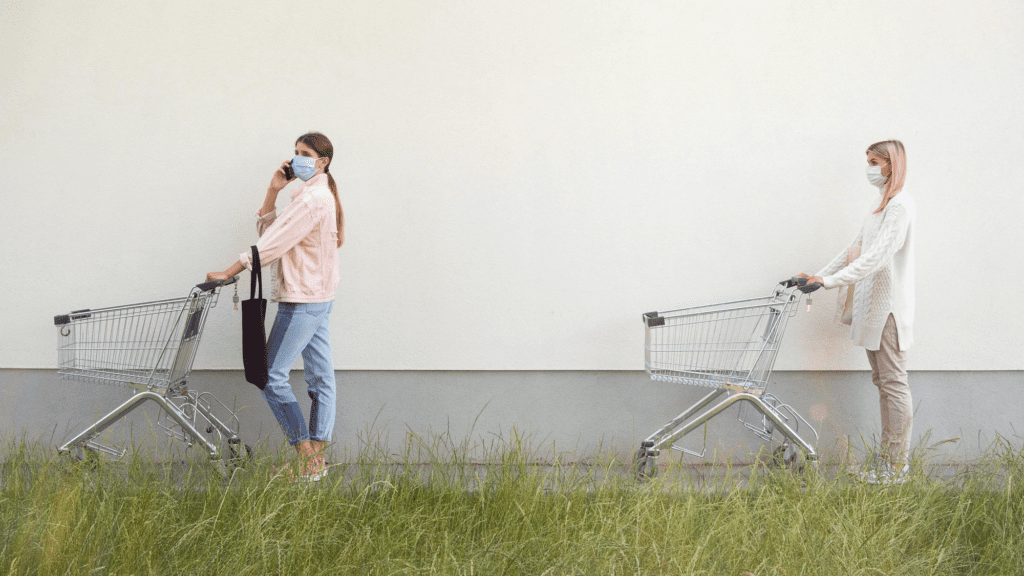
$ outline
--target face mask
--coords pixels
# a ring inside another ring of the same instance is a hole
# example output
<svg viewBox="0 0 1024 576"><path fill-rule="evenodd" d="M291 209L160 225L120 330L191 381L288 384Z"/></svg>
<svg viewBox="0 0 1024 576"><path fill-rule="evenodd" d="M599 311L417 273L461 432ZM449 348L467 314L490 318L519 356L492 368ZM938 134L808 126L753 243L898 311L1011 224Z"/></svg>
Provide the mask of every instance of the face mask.
<svg viewBox="0 0 1024 576"><path fill-rule="evenodd" d="M866 172L869 183L877 187L881 187L886 183L888 178L881 174L881 166L868 166Z"/></svg>
<svg viewBox="0 0 1024 576"><path fill-rule="evenodd" d="M315 163L316 159L304 156L295 156L291 162L291 166L295 176L303 181L307 181L314 176L316 172Z"/></svg>

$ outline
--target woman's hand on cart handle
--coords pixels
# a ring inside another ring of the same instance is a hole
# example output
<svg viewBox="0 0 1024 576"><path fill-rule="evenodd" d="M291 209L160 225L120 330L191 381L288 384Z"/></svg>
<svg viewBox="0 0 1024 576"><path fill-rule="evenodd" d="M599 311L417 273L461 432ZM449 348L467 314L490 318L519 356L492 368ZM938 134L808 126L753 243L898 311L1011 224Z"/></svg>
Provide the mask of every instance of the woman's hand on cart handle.
<svg viewBox="0 0 1024 576"><path fill-rule="evenodd" d="M785 281L781 282L786 288L791 288L795 286L799 286L799 290L804 293L808 293L813 292L822 287L824 283L822 277L808 275L804 273L801 273Z"/></svg>
<svg viewBox="0 0 1024 576"><path fill-rule="evenodd" d="M207 281L211 282L214 281L221 281L228 285L235 280L232 280L245 269L243 264L239 261L237 261L226 270L222 272L209 272L206 276ZM228 281L232 278L231 282Z"/></svg>
<svg viewBox="0 0 1024 576"><path fill-rule="evenodd" d="M238 280L237 276L245 267L238 261L226 270L222 272L209 272L206 276L207 282L196 285L201 291L207 291L217 287L233 284Z"/></svg>
<svg viewBox="0 0 1024 576"><path fill-rule="evenodd" d="M196 288L204 292L212 290L212 289L236 283L238 279L237 277L231 277L225 280L219 279L205 282L196 285Z"/></svg>
<svg viewBox="0 0 1024 576"><path fill-rule="evenodd" d="M214 284L218 286L222 286L229 285L233 284L238 281L238 276L233 276L223 277L221 273L212 273L207 275L208 279L204 284ZM216 275L216 278L210 278L211 275Z"/></svg>
<svg viewBox="0 0 1024 576"><path fill-rule="evenodd" d="M795 277L797 278L800 291L804 293L811 293L824 286L824 282L821 277L814 275L808 275L805 273L800 273Z"/></svg>

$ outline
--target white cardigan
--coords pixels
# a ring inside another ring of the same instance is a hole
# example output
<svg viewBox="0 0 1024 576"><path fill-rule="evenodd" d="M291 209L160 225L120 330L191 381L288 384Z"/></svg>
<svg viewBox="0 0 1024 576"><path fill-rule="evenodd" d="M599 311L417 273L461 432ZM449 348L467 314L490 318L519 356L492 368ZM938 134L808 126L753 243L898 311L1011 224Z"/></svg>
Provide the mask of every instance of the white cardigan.
<svg viewBox="0 0 1024 576"><path fill-rule="evenodd" d="M881 334L889 314L893 315L897 327L900 350L906 350L913 344L914 298L914 226L916 211L914 199L904 189L891 199L884 210L877 214L869 213L857 238L816 275L822 277L826 289L841 287L838 302L840 314L845 304L847 291L845 287L855 284L852 312L851 338L868 350L879 350ZM872 213L881 201L880 195L872 206ZM852 255L851 262L847 264L848 255Z"/></svg>

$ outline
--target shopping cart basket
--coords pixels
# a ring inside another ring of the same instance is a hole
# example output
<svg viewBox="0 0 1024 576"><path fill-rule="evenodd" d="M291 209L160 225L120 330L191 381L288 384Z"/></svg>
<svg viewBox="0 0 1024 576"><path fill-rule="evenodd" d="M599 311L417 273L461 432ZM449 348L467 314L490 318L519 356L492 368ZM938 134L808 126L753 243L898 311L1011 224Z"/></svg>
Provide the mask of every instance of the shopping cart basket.
<svg viewBox="0 0 1024 576"><path fill-rule="evenodd" d="M710 388L711 392L643 441L635 457L636 472L641 479L653 477L657 472L657 458L663 448L668 447L699 457L704 457L706 446L699 453L674 443L734 404L740 403L739 421L762 440L769 443L777 433L782 443L773 450L773 459L782 464L797 465L818 460L812 444L798 434L801 423L813 433L817 442L817 432L795 409L765 391L788 321L797 311L801 295L817 289L817 284L805 285L806 280L794 278L780 283L769 296L686 308L664 312L650 312L643 315L646 333L645 368L652 380ZM757 413L750 418L747 408L751 408Z"/></svg>
<svg viewBox="0 0 1024 576"><path fill-rule="evenodd" d="M103 453L116 458L122 458L127 451L104 444L99 440L102 432L148 400L154 402L162 408L156 423L169 436L191 447L197 444L207 451L210 459L222 473L227 474L230 465L238 465L251 455L252 449L243 443L238 434L239 422L234 412L208 392L201 393L188 388L187 383L209 310L216 306L221 286L235 283L235 278L225 281L206 282L193 287L186 297L98 309L80 310L54 317L58 329L58 373L65 379L122 386L135 390L133 396L60 447L58 452L82 458ZM227 444L226 452L217 446ZM212 440L201 434L202 428Z"/></svg>

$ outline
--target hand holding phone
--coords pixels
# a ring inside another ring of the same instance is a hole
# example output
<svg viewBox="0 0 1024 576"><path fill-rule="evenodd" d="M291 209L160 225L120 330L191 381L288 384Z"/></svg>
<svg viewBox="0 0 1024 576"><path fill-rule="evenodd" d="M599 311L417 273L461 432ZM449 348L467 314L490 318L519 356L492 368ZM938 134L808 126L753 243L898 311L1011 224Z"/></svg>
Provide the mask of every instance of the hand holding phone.
<svg viewBox="0 0 1024 576"><path fill-rule="evenodd" d="M291 161L290 160L282 163L274 173L270 183L270 190L279 191L289 184L295 177L295 174L290 165Z"/></svg>

